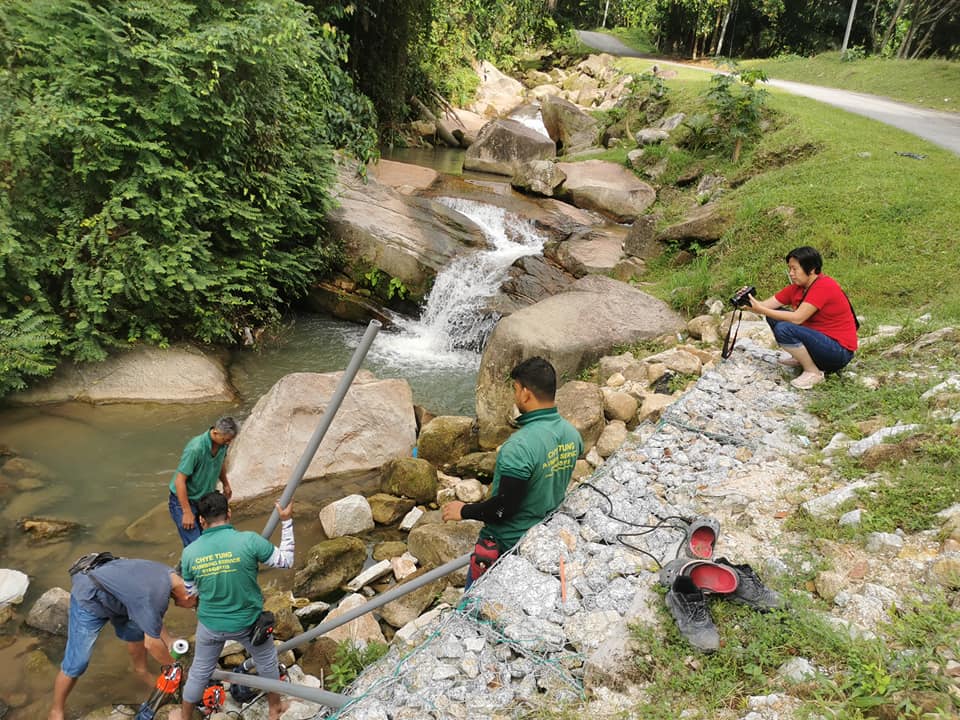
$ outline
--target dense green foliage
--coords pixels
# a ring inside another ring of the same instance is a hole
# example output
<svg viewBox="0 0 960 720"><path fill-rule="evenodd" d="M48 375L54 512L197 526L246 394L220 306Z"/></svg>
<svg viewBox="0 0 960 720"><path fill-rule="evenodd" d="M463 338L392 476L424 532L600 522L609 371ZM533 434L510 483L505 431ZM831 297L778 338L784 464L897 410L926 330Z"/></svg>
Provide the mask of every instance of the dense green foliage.
<svg viewBox="0 0 960 720"><path fill-rule="evenodd" d="M357 93L340 65L346 48L333 27L319 25L309 11L292 0L250 0L232 3L134 0L12 0L0 6L0 274L0 394L22 386L28 376L48 373L60 354L80 360L100 359L109 348L142 339L161 344L181 336L207 341L232 341L244 327L271 322L283 305L337 258L337 248L322 241L321 220L332 203L329 193L334 174L333 147L347 147L363 158L375 152L374 117L369 102Z"/></svg>
<svg viewBox="0 0 960 720"><path fill-rule="evenodd" d="M697 57L718 54L726 56L761 57L789 53L812 54L841 46L851 6L851 0L828 0L812 3L801 0L608 0L558 0L559 12L582 26L599 25L641 28L653 39L660 52ZM855 13L848 46L885 56L907 58L936 56L954 58L960 56L960 0L877 0L868 3L860 2Z"/></svg>

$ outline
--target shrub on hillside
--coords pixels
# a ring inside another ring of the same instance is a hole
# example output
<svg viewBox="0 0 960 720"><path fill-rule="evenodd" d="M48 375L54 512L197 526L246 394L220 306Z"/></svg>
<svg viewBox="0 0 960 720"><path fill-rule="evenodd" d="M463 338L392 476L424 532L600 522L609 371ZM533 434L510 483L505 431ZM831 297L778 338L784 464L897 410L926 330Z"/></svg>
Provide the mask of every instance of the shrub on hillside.
<svg viewBox="0 0 960 720"><path fill-rule="evenodd" d="M110 347L139 340L163 343L178 337L231 342L245 326L267 323L337 257L338 249L322 238L321 221L332 203L329 191L334 178L333 147L346 147L363 159L375 153L374 112L340 67L346 51L336 32L294 0L220 2L170 0L160 3L143 0L9 0L0 7L0 262L0 394L24 385L28 376L46 374L60 355L82 360L101 359Z"/></svg>

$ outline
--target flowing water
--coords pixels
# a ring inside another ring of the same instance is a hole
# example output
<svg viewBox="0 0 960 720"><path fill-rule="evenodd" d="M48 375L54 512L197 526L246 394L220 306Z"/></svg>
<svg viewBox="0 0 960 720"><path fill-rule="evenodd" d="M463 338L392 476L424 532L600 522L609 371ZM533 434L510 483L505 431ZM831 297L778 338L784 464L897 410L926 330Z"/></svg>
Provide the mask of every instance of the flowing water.
<svg viewBox="0 0 960 720"><path fill-rule="evenodd" d="M65 640L31 632L21 622L40 595L52 587L70 588L66 567L83 552L108 549L117 554L175 563L181 548L165 507L167 486L185 442L225 413L244 418L257 400L281 377L292 372L324 372L344 369L366 328L319 316L299 316L259 350L236 352L228 362L231 378L242 399L235 403L194 405L126 404L95 406L79 403L21 408L0 408L0 442L47 469L41 485L22 483L6 492L0 512L5 530L0 539L0 566L18 569L30 576L31 586L15 620L0 626L0 698L12 708L7 720L44 718L54 675L61 658ZM500 209L471 201L444 199L445 203L480 224L490 241L491 249L461 257L439 273L420 319L400 322L398 331L379 333L363 365L377 376L406 378L413 388L415 401L436 414L473 414L479 351L495 321L484 316L484 303L496 290L514 259L539 252L544 242L529 223ZM91 665L69 698L72 715L110 702L140 702L147 694L129 670L124 644L106 627L96 645ZM297 556L323 537L314 511L330 500L351 492L374 492L375 479L337 486L304 485L298 493ZM27 514L80 522L81 529L65 540L38 545L29 542L14 525ZM196 621L191 611L171 607L166 622L175 636L191 636ZM144 535L133 542L124 535L126 526L152 510ZM268 571L262 581L290 588L292 573ZM239 528L260 531L266 518L238 520ZM376 537L389 537L389 531L380 531Z"/></svg>

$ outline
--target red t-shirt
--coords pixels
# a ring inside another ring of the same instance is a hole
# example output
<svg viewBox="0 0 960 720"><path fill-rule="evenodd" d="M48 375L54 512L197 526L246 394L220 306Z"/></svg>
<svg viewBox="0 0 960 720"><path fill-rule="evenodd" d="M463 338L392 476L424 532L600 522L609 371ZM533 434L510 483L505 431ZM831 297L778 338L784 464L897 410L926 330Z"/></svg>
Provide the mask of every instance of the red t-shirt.
<svg viewBox="0 0 960 720"><path fill-rule="evenodd" d="M856 351L858 347L857 329L850 303L838 284L833 278L821 274L808 289L804 298L804 288L791 284L783 289L774 296L782 305L796 309L802 301L814 305L818 310L802 324L806 327L816 330L835 340L843 347L851 351Z"/></svg>

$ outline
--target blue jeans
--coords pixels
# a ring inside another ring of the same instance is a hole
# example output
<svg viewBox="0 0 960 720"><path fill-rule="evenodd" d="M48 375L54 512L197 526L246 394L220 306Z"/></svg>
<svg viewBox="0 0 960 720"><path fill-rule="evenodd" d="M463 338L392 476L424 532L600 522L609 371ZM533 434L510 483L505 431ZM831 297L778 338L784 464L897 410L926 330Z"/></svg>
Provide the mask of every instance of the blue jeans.
<svg viewBox="0 0 960 720"><path fill-rule="evenodd" d="M213 672L217 665L220 653L225 643L230 640L235 640L241 643L255 663L258 676L275 680L279 679L278 658L275 645L271 639L256 646L252 645L249 628L233 632L222 632L209 629L202 622L198 622L194 646L194 658L189 670L183 692L183 701L199 704Z"/></svg>
<svg viewBox="0 0 960 720"><path fill-rule="evenodd" d="M779 321L767 318L768 323L779 345L785 348L797 348L802 346L806 348L816 366L824 372L837 372L847 365L853 358L854 353L840 345L837 341L818 331L804 326L784 321Z"/></svg>
<svg viewBox="0 0 960 720"><path fill-rule="evenodd" d="M99 617L85 608L71 595L68 624L68 635L64 658L60 668L67 677L77 678L85 672L89 663L95 641L108 619ZM110 620L114 627L117 637L127 642L143 642L144 634L136 624L128 618L122 620L114 618Z"/></svg>
<svg viewBox="0 0 960 720"><path fill-rule="evenodd" d="M185 547L195 540L200 537L202 531L199 525L198 516L198 507L195 501L189 500L189 505L194 516L194 527L189 530L184 529L182 525L183 512L176 494L170 493L168 504L169 511L177 529L182 542Z"/></svg>

